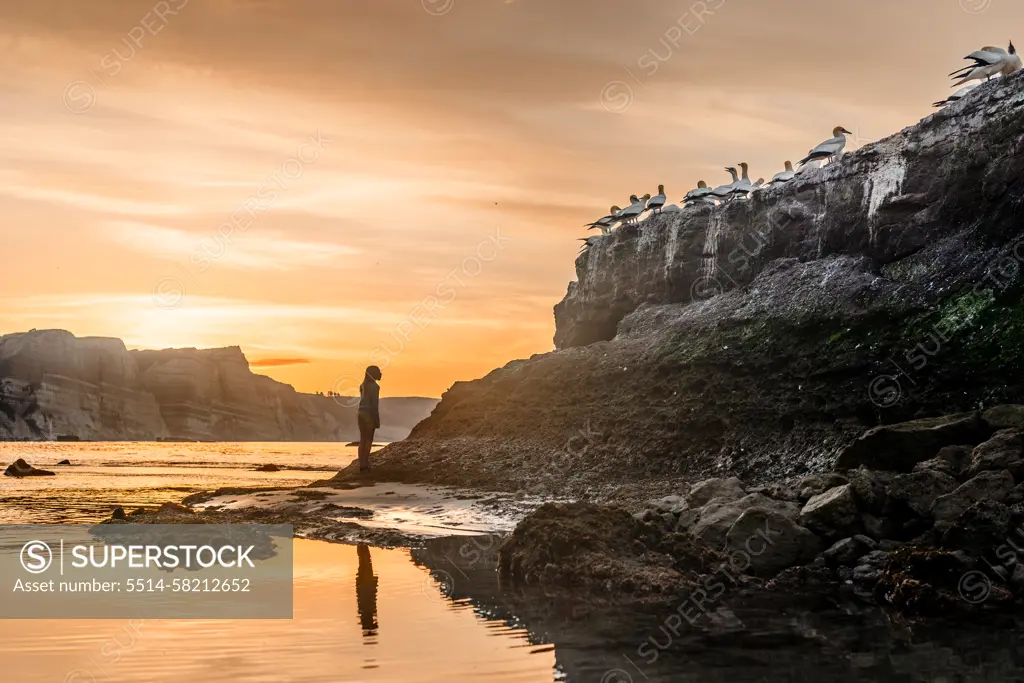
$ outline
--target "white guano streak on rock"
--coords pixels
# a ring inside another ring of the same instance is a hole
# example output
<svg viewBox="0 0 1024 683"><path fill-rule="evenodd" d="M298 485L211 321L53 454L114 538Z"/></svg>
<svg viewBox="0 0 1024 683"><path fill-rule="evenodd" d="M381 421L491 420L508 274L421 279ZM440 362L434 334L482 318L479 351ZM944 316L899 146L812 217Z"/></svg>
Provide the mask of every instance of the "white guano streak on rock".
<svg viewBox="0 0 1024 683"><path fill-rule="evenodd" d="M715 211L710 217L706 234L705 245L703 250L705 255L702 260L702 276L709 278L714 277L717 270L717 258L718 242L722 227L721 220L721 212Z"/></svg>
<svg viewBox="0 0 1024 683"><path fill-rule="evenodd" d="M891 196L900 192L906 173L906 165L904 159L888 159L872 171L867 181L870 185L865 188L865 194L869 196L868 217L870 230L873 219L881 205ZM871 242L874 242L875 235L872 229L870 234Z"/></svg>
<svg viewBox="0 0 1024 683"><path fill-rule="evenodd" d="M671 271L674 262L678 247L678 243L679 231L683 224L681 220L672 220L668 226L669 233L665 251L665 263L664 263L666 278Z"/></svg>

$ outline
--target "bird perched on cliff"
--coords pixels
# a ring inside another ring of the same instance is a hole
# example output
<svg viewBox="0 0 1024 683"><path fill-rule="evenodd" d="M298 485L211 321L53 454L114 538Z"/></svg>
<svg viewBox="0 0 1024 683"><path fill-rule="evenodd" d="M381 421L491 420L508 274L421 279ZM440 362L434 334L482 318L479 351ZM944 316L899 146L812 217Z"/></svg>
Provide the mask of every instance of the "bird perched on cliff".
<svg viewBox="0 0 1024 683"><path fill-rule="evenodd" d="M954 86L962 85L971 81L985 79L986 81L997 75L1008 76L1024 68L1024 64L1018 54L1011 40L1007 51L999 47L987 46L968 55L964 59L973 63L949 74L955 81Z"/></svg>
<svg viewBox="0 0 1024 683"><path fill-rule="evenodd" d="M833 137L825 141L817 146L809 152L808 156L803 159L799 162L801 166L811 161L828 159L830 161L841 155L847 143L846 135L854 134L841 126L836 126L833 131Z"/></svg>
<svg viewBox="0 0 1024 683"><path fill-rule="evenodd" d="M682 208L674 204L664 206L660 213L682 213Z"/></svg>
<svg viewBox="0 0 1024 683"><path fill-rule="evenodd" d="M602 234L608 234L616 223L619 222L619 215L622 210L620 207L613 205L610 209L610 214L593 223L587 224L584 227L591 229L599 228L602 232Z"/></svg>
<svg viewBox="0 0 1024 683"><path fill-rule="evenodd" d="M740 164L742 175L738 181L734 183L732 194L735 196L748 196L754 189L754 184L750 181L748 173L749 167L745 161Z"/></svg>
<svg viewBox="0 0 1024 683"><path fill-rule="evenodd" d="M636 195L630 195L631 205L622 210L619 217L626 223L635 222L647 209L647 201L651 198L651 194L646 194L642 197L637 199Z"/></svg>
<svg viewBox="0 0 1024 683"><path fill-rule="evenodd" d="M794 179L795 175L792 162L788 160L784 162L785 170L774 175L771 181L772 184L779 183L783 183L788 182Z"/></svg>
<svg viewBox="0 0 1024 683"><path fill-rule="evenodd" d="M589 237L583 238L578 238L579 240L584 242L584 244L581 248L579 253L581 253L589 248L593 247L598 245L603 238L603 236L594 235Z"/></svg>
<svg viewBox="0 0 1024 683"><path fill-rule="evenodd" d="M711 203L713 190L709 188L704 180L700 180L697 187L686 194L683 201L685 203Z"/></svg>
<svg viewBox="0 0 1024 683"><path fill-rule="evenodd" d="M960 100L972 90L977 87L978 84L972 84L961 88L944 100L934 103L933 107L942 107Z"/></svg>
<svg viewBox="0 0 1024 683"><path fill-rule="evenodd" d="M726 167L725 170L731 174L732 182L728 184L719 186L712 190L712 197L720 201L726 201L731 199L734 188L739 181L739 177L735 168L733 167Z"/></svg>
<svg viewBox="0 0 1024 683"><path fill-rule="evenodd" d="M667 201L667 197L664 189L664 185L659 184L658 188L660 193L650 198L647 204L647 209L655 212L653 213L659 213Z"/></svg>

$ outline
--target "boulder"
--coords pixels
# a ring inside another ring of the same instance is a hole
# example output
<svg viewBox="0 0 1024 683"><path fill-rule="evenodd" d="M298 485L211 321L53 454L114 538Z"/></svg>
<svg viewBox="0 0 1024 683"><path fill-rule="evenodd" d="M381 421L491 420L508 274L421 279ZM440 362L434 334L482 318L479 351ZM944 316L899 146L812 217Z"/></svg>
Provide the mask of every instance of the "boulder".
<svg viewBox="0 0 1024 683"><path fill-rule="evenodd" d="M727 532L725 544L730 566L760 576L772 576L786 568L811 562L820 551L822 543L815 534L775 511L756 506L743 512Z"/></svg>
<svg viewBox="0 0 1024 683"><path fill-rule="evenodd" d="M725 543L727 535L730 529L737 520L745 511L755 508L760 508L775 512L781 516L785 516L775 508L781 504L757 493L748 495L738 500L730 501L722 499L716 499L710 502L701 510L699 519L690 529L690 533L715 550L721 549Z"/></svg>
<svg viewBox="0 0 1024 683"><path fill-rule="evenodd" d="M859 517L853 490L851 484L846 484L834 488L811 498L802 509L799 516L799 523L825 538L833 538L848 532L855 527Z"/></svg>
<svg viewBox="0 0 1024 683"><path fill-rule="evenodd" d="M798 499L801 504L805 503L813 497L832 489L848 483L848 478L836 472L806 476L796 481L794 487L798 493Z"/></svg>
<svg viewBox="0 0 1024 683"><path fill-rule="evenodd" d="M914 466L913 471L917 472L927 470L934 470L951 476L958 477L962 474L969 464L973 446L948 446L941 449L935 457L924 461Z"/></svg>
<svg viewBox="0 0 1024 683"><path fill-rule="evenodd" d="M988 440L974 448L971 454L970 464L967 470L968 476L972 477L984 471L995 470L1007 470L1019 481L1024 473L1024 433L1017 429L1006 429L998 432Z"/></svg>
<svg viewBox="0 0 1024 683"><path fill-rule="evenodd" d="M984 556L993 557L997 555L997 548L1004 545L1009 534L1011 523L1010 509L1004 504L990 500L979 500L964 510L941 536L941 546L946 549L964 551L967 555L977 558Z"/></svg>
<svg viewBox="0 0 1024 683"><path fill-rule="evenodd" d="M1014 488L1014 481L1012 475L1006 470L996 472L992 471L982 472L950 493L938 497L932 505L931 512L936 521L954 521L968 508L979 500L989 500L997 502L1003 502Z"/></svg>
<svg viewBox="0 0 1024 683"><path fill-rule="evenodd" d="M670 512L677 515L688 508L688 504L682 496L676 495L672 495L658 499L654 499L647 502L646 506L659 512Z"/></svg>
<svg viewBox="0 0 1024 683"><path fill-rule="evenodd" d="M718 498L729 500L737 500L747 495L742 483L738 478L716 478L702 481L692 486L686 500L690 509L702 507L713 499Z"/></svg>
<svg viewBox="0 0 1024 683"><path fill-rule="evenodd" d="M845 475L854 493L859 508L875 515L882 514L887 500L886 483L876 473L862 466L856 469L847 471Z"/></svg>
<svg viewBox="0 0 1024 683"><path fill-rule="evenodd" d="M854 469L862 465L875 469L909 472L917 464L933 457L942 448L949 445L978 443L986 437L986 428L978 413L973 412L942 417L922 419L904 423L874 427L840 452L834 467L838 471Z"/></svg>
<svg viewBox="0 0 1024 683"><path fill-rule="evenodd" d="M256 468L255 471L262 472L278 472L282 469L278 466L273 464L265 464Z"/></svg>
<svg viewBox="0 0 1024 683"><path fill-rule="evenodd" d="M57 463L58 466L69 466L72 464L69 460L65 459Z"/></svg>
<svg viewBox="0 0 1024 683"><path fill-rule="evenodd" d="M900 528L888 517L884 516L879 517L868 513L861 514L861 523L866 535L880 542L888 539L892 539L899 535Z"/></svg>
<svg viewBox="0 0 1024 683"><path fill-rule="evenodd" d="M123 507L118 506L114 509L111 516L111 519L118 520L124 520L128 518Z"/></svg>
<svg viewBox="0 0 1024 683"><path fill-rule="evenodd" d="M4 473L5 476L19 477L42 476L55 476L54 472L40 469L33 467L23 459L18 459L7 467Z"/></svg>
<svg viewBox="0 0 1024 683"><path fill-rule="evenodd" d="M823 553L826 563L830 566L853 566L858 559L877 549L879 545L874 540L862 535L845 538L835 543Z"/></svg>
<svg viewBox="0 0 1024 683"><path fill-rule="evenodd" d="M856 583L862 586L873 586L881 577L890 557L890 553L880 550L873 550L855 561L855 566L852 575L852 580Z"/></svg>
<svg viewBox="0 0 1024 683"><path fill-rule="evenodd" d="M983 412L981 418L984 423L992 430L1013 429L1024 429L1024 405L1000 405L988 409Z"/></svg>
<svg viewBox="0 0 1024 683"><path fill-rule="evenodd" d="M936 470L922 470L908 474L903 474L895 476L889 486L888 494L892 499L905 501L910 509L920 516L925 517L929 516L931 506L939 496L950 493L957 488L959 482L950 475Z"/></svg>

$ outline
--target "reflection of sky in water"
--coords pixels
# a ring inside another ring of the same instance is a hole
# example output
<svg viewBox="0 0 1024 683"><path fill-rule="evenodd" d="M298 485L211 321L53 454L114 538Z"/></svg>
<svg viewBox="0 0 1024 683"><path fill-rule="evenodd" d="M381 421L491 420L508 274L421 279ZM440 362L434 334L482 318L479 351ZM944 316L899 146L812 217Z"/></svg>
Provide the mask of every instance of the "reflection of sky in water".
<svg viewBox="0 0 1024 683"><path fill-rule="evenodd" d="M165 502L178 502L191 493L227 487L301 486L313 481L329 478L356 458L355 449L335 443L19 443L0 443L0 468L21 457L35 466L57 472L57 476L24 478L0 477L0 523L24 523L93 522L108 517L113 507L122 506L129 512L137 507L158 505ZM283 471L275 473L254 472L254 467L268 463L279 465ZM63 459L71 460L72 466L56 466Z"/></svg>
<svg viewBox="0 0 1024 683"><path fill-rule="evenodd" d="M144 620L76 621L0 621L0 659L5 669L5 680L18 681L161 683L171 680L197 680L206 683L292 681L310 683L345 681L383 681L400 683L491 680L511 683L552 681L553 653L531 654L523 630L483 620L468 602L441 599L426 569L412 564L408 551L365 548L300 540L295 543L295 616L294 620L176 621Z"/></svg>

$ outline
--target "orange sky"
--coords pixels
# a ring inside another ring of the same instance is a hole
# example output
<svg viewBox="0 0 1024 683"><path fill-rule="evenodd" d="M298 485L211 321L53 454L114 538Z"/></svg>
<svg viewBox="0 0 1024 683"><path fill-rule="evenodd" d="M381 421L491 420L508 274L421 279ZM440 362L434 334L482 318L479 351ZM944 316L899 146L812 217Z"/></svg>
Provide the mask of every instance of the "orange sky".
<svg viewBox="0 0 1024 683"><path fill-rule="evenodd" d="M4 285L0 295L0 333L59 326L80 335L120 336L131 347L240 345L261 371L308 391L352 391L362 367L373 361L385 367L384 395L439 395L455 380L472 379L513 359L552 349L553 307L572 278L581 225L632 193L654 192L662 182L676 201L701 178L724 183L723 166L749 160L753 177L770 176L842 125L855 132L852 149L917 122L949 91L947 75L970 50L1015 36L1024 47L1024 4L1007 0L832 0L828 2L729 0L671 3L655 0L263 0L0 0L0 137Z"/></svg>

